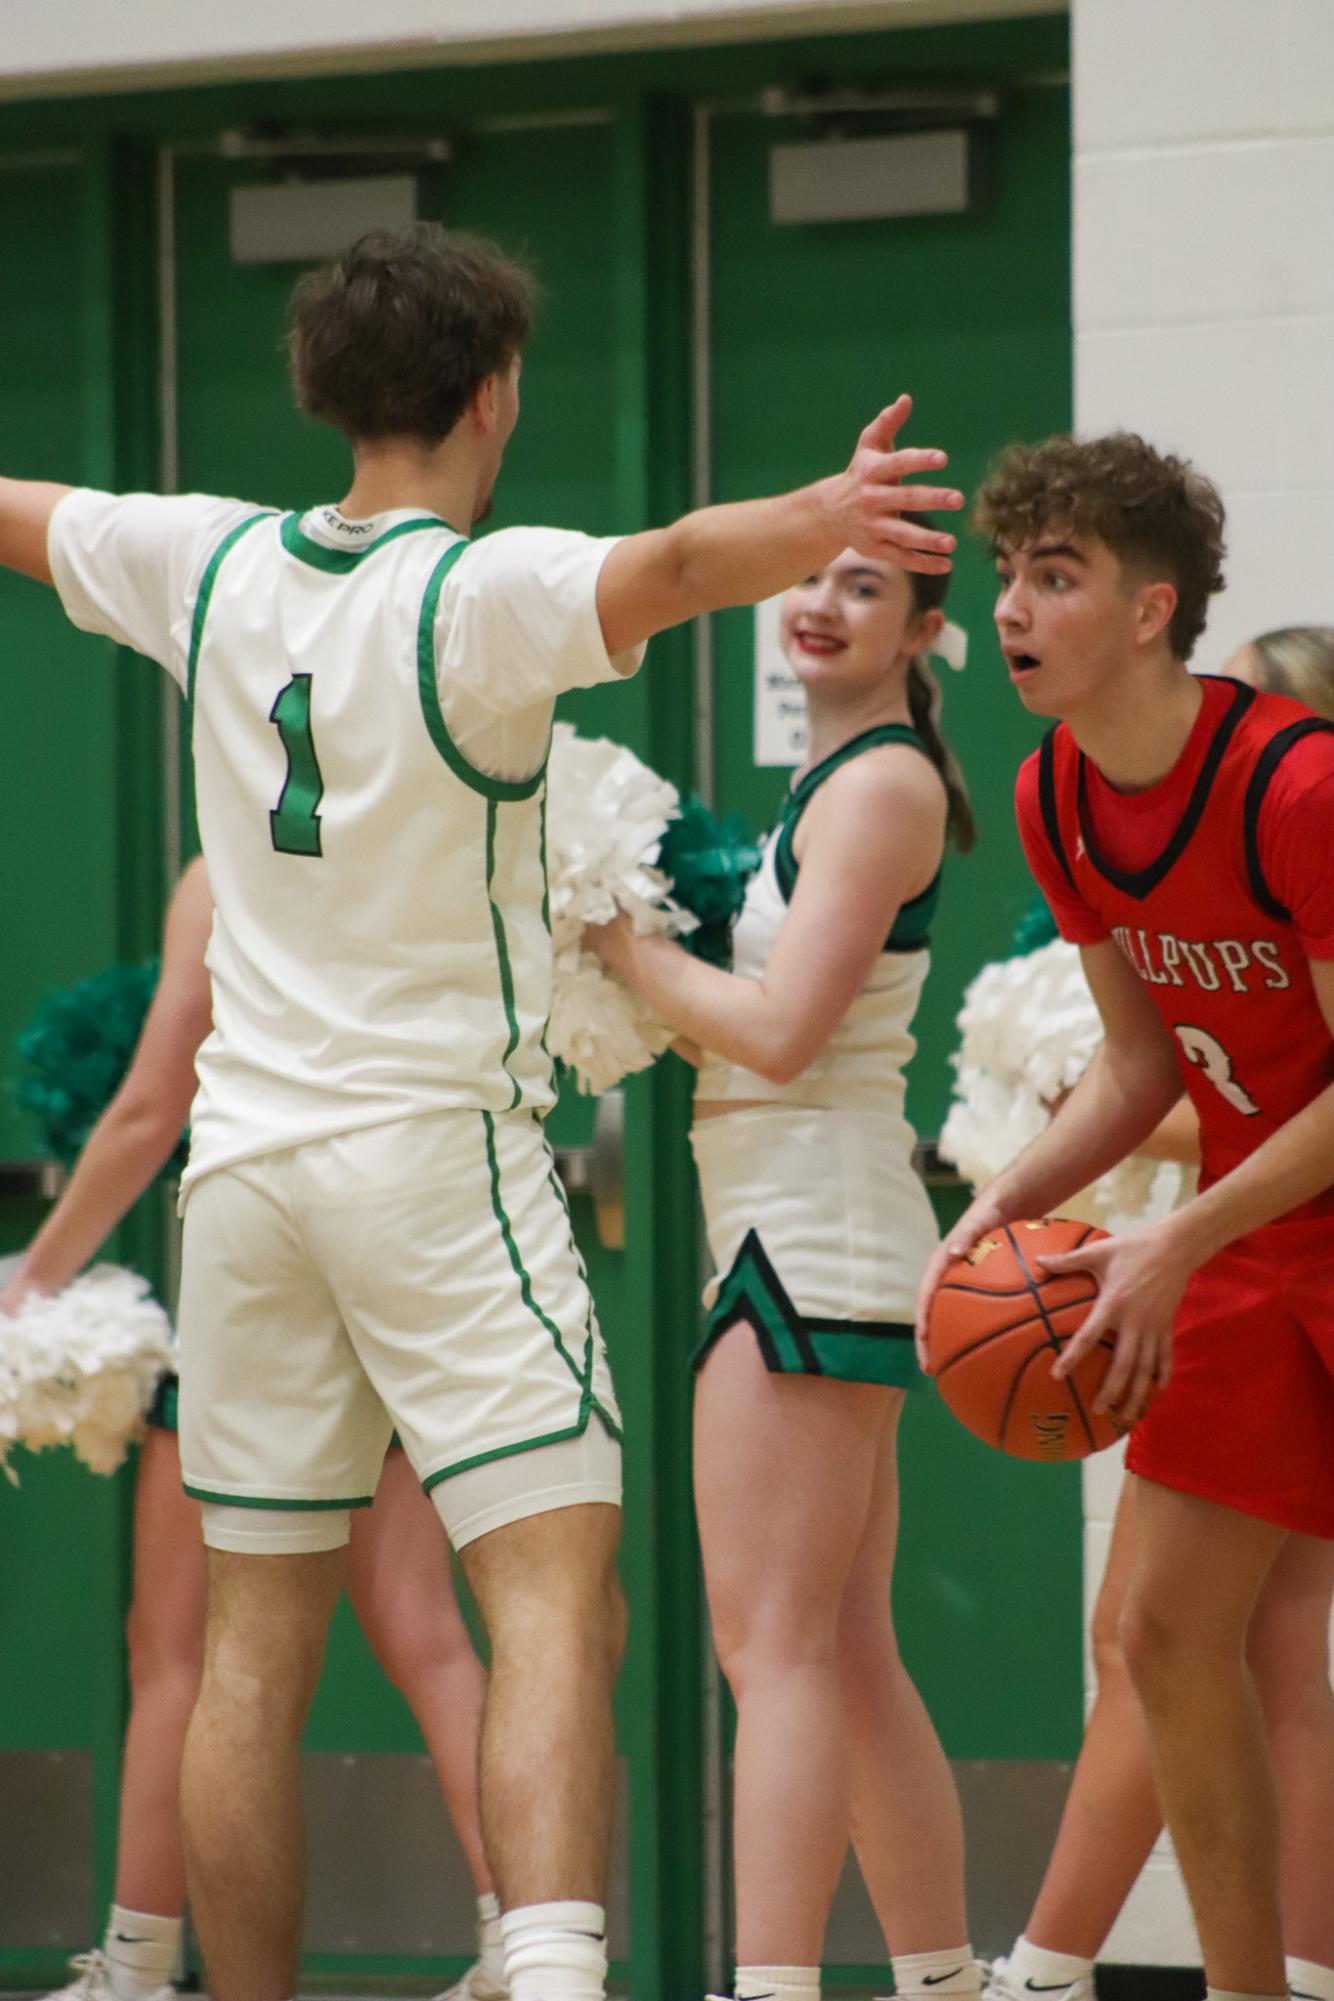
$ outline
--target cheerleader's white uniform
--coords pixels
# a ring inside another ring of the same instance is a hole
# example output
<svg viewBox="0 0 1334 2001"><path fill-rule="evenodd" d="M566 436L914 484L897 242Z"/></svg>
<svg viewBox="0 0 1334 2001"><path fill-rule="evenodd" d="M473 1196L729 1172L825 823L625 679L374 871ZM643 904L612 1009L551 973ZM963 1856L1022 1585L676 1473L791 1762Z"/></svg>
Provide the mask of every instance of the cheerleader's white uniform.
<svg viewBox="0 0 1334 2001"><path fill-rule="evenodd" d="M902 1386L916 1377L911 1327L917 1285L939 1238L931 1205L912 1163L915 1136L904 1115L905 1069L916 1047L910 1027L929 966L928 932L941 887L938 877L902 908L865 984L820 1055L792 1082L780 1085L713 1055L704 1056L695 1090L698 1101L752 1101L746 1108L695 1122L691 1137L716 1275L705 1292L708 1323L694 1359L698 1367L721 1332L739 1320L751 1325L770 1370ZM887 743L907 743L927 754L919 736L904 724L868 729L806 773L790 794L745 899L734 937L734 971L746 978L762 977L799 871L792 842L802 814L818 787L848 760Z"/></svg>

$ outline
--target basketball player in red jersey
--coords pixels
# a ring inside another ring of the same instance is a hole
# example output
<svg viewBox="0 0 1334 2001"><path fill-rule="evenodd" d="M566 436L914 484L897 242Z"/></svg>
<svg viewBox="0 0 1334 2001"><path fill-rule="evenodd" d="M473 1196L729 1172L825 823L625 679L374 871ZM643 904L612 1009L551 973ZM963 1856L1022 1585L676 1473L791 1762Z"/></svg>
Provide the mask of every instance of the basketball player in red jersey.
<svg viewBox="0 0 1334 2001"><path fill-rule="evenodd" d="M1065 438L1007 452L979 494L978 523L998 558L1000 649L1025 708L1060 720L1018 777L1017 812L1027 857L1066 937L1076 942L1105 1027L1105 1045L1048 1128L968 1209L923 1280L922 1320L944 1264L1003 1222L1048 1213L1138 1146L1186 1089L1201 1117L1202 1192L1170 1217L1046 1265L1094 1270L1101 1297L1056 1370L1062 1372L1110 1331L1116 1347L1100 1402L1136 1425L1126 1464L1136 1477L1136 1565L1122 1626L1125 1654L1148 1721L1160 1797L1197 1918L1211 1995L1277 1996L1286 1993L1277 1883L1279 1828L1273 1780L1245 1649L1256 1595L1287 1536L1334 1537L1334 776L1334 729L1297 703L1224 679L1194 678L1186 665L1222 578L1223 506L1215 489L1188 465L1123 434L1081 444Z"/></svg>

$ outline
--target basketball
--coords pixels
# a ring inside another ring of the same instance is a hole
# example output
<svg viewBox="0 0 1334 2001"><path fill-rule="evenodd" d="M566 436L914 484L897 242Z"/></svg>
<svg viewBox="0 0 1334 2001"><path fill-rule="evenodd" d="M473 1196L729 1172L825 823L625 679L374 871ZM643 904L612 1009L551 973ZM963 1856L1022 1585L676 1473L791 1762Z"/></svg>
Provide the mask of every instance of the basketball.
<svg viewBox="0 0 1334 2001"><path fill-rule="evenodd" d="M1091 1409L1115 1344L1109 1333L1066 1379L1054 1379L1050 1368L1067 1342L1077 1333L1099 1289L1092 1275L1075 1271L1045 1276L1036 1259L1106 1239L1107 1232L1073 1219L1057 1218L1012 1223L990 1233L948 1266L932 1303L927 1339L935 1382L952 1413L984 1442L1013 1456L1042 1461L1077 1460L1114 1443L1126 1429L1109 1414Z"/></svg>

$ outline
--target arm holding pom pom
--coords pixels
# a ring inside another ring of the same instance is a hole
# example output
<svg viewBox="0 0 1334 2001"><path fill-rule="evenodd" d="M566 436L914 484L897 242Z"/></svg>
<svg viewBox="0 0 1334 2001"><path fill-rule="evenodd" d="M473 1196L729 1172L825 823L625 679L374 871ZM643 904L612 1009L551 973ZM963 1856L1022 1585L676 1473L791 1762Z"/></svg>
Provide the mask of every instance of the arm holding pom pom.
<svg viewBox="0 0 1334 2001"><path fill-rule="evenodd" d="M669 825L658 849L657 866L671 879L672 897L698 920L697 930L690 933L687 948L694 956L725 968L730 959L732 930L743 905L747 882L760 866L761 850L749 837L741 814L733 814L721 823L703 801L693 794L682 802L678 816Z"/></svg>
<svg viewBox="0 0 1334 2001"><path fill-rule="evenodd" d="M793 1080L818 1056L864 985L901 904L920 891L937 869L944 835L944 799L936 774L914 751L891 746L860 757L833 774L810 803L798 836L800 871L790 905L761 979L744 978L692 957L686 949L661 936L638 936L624 919L584 933L590 949L680 1037L780 1084Z"/></svg>
<svg viewBox="0 0 1334 2001"><path fill-rule="evenodd" d="M204 956L212 920L212 901L202 860L189 866L176 889L167 918L160 977L133 1059L121 1085L91 1133L65 1191L0 1296L0 1312L14 1313L28 1292L55 1292L69 1283L169 1159L180 1140L195 1090L195 1056L211 1025L211 991Z"/></svg>

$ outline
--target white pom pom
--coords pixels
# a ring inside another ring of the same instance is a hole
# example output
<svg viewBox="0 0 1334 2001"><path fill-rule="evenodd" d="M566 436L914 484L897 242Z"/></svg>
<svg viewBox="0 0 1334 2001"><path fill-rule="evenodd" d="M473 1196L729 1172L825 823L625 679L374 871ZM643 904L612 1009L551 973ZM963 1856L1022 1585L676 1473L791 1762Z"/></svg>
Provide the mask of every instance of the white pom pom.
<svg viewBox="0 0 1334 2001"><path fill-rule="evenodd" d="M625 1075L648 1067L674 1038L597 960L579 947L584 927L629 914L637 933L679 936L695 928L697 920L671 900L669 880L653 862L668 824L680 812L680 793L623 747L604 739L583 739L567 724L556 724L548 768L547 843L550 912L554 953L552 1006L546 1042L551 1054L571 1069L581 1090L596 1093L610 1088Z"/></svg>
<svg viewBox="0 0 1334 2001"><path fill-rule="evenodd" d="M552 1008L548 1030L548 1046L571 1070L581 1091L595 1095L609 1089L625 1076L649 1067L673 1041L673 1031L656 1022L635 996L609 975L598 960L575 944L556 956Z"/></svg>
<svg viewBox="0 0 1334 2001"><path fill-rule="evenodd" d="M99 1264L56 1295L26 1294L16 1314L0 1316L0 1463L15 1442L34 1450L67 1442L94 1472L115 1471L138 1434L160 1375L174 1364L171 1324L140 1276L118 1267Z"/></svg>
<svg viewBox="0 0 1334 2001"><path fill-rule="evenodd" d="M952 1060L957 1074L954 1097L939 1142L941 1152L976 1187L997 1176L1046 1125L1052 1105L1078 1081L1102 1041L1102 1026L1075 946L1058 939L1034 952L985 966L968 987L959 1017L961 1048ZM1165 1216L1194 1190L1195 1177L1190 1169L1131 1155L1063 1207L1112 1231Z"/></svg>

